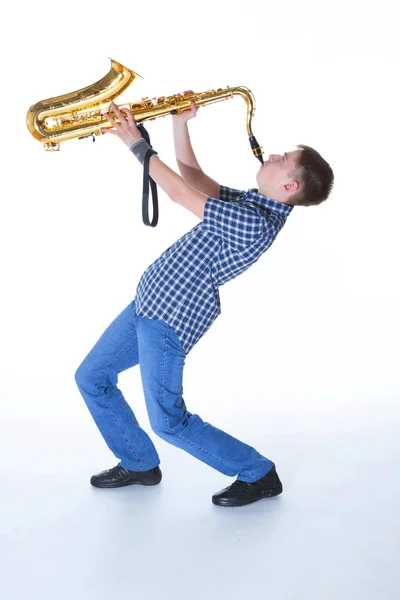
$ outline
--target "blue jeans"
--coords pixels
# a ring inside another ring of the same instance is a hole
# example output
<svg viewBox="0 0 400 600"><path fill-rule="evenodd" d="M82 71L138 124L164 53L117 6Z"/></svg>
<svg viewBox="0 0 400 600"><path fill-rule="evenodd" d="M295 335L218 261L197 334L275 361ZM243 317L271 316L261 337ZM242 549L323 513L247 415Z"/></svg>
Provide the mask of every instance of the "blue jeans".
<svg viewBox="0 0 400 600"><path fill-rule="evenodd" d="M177 334L171 326L162 320L149 319L136 314L134 299L115 319L107 328L79 366L75 374L76 383L94 420L109 448L120 461L120 466L133 471L147 471L159 465L160 459L152 440L140 426L132 410L117 386L119 373L139 364L146 406L153 431L161 438L186 452L224 474L230 476L238 475L238 479L251 483L263 476L274 466L273 462L261 455L253 448L201 419L199 415L190 413L184 403L182 381L186 355L183 351Z"/></svg>

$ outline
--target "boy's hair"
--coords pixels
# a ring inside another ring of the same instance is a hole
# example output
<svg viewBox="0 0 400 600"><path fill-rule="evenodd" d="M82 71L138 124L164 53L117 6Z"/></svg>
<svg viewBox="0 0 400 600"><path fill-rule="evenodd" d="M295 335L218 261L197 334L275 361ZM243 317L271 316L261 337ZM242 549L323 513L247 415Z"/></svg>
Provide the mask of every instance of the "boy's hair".
<svg viewBox="0 0 400 600"><path fill-rule="evenodd" d="M312 206L320 204L327 199L332 189L334 181L334 175L331 167L316 150L306 145L297 145L296 148L301 149L297 162L297 167L288 173L291 178L299 182L299 188L289 199L288 204L295 206Z"/></svg>

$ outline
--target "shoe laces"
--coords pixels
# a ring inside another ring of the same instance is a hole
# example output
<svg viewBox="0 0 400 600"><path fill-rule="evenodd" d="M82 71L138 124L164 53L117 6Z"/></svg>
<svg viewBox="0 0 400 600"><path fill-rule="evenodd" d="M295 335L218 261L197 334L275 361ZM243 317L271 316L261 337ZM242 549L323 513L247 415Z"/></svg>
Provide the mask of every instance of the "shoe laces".
<svg viewBox="0 0 400 600"><path fill-rule="evenodd" d="M108 473L111 474L116 471L122 468L120 465L121 464L117 464L116 466L108 470Z"/></svg>
<svg viewBox="0 0 400 600"><path fill-rule="evenodd" d="M241 480L236 480L230 487L230 489L238 492L239 493L245 493L253 488L252 484Z"/></svg>

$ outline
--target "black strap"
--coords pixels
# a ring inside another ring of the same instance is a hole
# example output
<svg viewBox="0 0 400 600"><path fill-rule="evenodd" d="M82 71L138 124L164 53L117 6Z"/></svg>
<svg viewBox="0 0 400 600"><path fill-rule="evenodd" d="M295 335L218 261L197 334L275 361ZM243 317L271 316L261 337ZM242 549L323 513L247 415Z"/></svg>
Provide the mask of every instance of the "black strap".
<svg viewBox="0 0 400 600"><path fill-rule="evenodd" d="M143 184L142 207L142 216L144 224L148 226L155 227L158 222L158 195L156 182L149 176L149 166L150 158L156 151L149 149L145 156L144 163ZM153 219L151 223L149 220L148 206L149 192L149 181L151 187L153 207ZM141 122L137 125L144 138L151 148L152 148L149 135Z"/></svg>

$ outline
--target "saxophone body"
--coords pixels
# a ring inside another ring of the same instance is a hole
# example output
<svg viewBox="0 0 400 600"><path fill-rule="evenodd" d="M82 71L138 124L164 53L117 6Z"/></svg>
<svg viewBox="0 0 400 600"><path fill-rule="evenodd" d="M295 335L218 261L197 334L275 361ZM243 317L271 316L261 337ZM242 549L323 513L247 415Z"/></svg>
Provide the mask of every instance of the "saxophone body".
<svg viewBox="0 0 400 600"><path fill-rule="evenodd" d="M104 118L103 113L108 111L114 120L118 120L110 108L110 103L128 87L136 78L141 76L111 58L111 68L105 77L93 84L76 91L41 101L31 106L27 112L26 121L28 129L35 139L42 142L46 151L58 151L62 142L70 139L103 135L99 128L111 128L110 123ZM143 98L138 102L116 105L120 108L127 108L132 113L137 123L179 113L190 108L192 100L198 107L230 99L237 95L242 97L247 104L246 123L247 131L254 156L263 163L262 150L252 132L252 120L255 110L255 101L251 90L242 86L188 94L178 94L156 98Z"/></svg>

